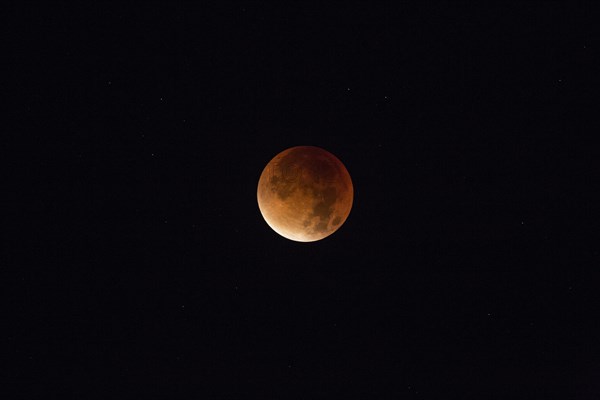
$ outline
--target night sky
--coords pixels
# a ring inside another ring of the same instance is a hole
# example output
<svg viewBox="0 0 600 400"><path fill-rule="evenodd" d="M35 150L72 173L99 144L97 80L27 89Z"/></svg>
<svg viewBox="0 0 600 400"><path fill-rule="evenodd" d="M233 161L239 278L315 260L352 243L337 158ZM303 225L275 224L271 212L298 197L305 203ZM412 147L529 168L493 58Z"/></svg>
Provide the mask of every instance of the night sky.
<svg viewBox="0 0 600 400"><path fill-rule="evenodd" d="M598 115L598 37L591 32L598 19L591 8L554 3L472 6L456 3L310 6L267 6L257 2L186 5L143 3L130 7L117 4L8 6L4 28L10 71L3 79L19 87L11 105L10 139L32 138L32 147L22 147L10 173L18 184L6 195L8 219L20 227L5 237L4 265L14 266L7 303L14 317L2 335L13 366L5 379L15 391L5 399L244 399L516 399L600 399L600 346L596 326L600 315L594 305L600 281L595 191L600 191L592 119ZM296 145L320 146L337 156L352 174L355 201L347 222L332 236L314 243L295 243L276 234L263 220L256 201L257 182L264 167L278 152Z"/></svg>

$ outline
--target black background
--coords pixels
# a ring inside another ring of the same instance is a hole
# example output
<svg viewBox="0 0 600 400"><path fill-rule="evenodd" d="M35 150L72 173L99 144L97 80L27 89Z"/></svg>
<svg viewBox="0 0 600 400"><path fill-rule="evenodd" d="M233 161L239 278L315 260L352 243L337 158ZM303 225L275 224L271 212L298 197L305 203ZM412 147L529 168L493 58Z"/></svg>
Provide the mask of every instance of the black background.
<svg viewBox="0 0 600 400"><path fill-rule="evenodd" d="M9 175L17 185L6 194L8 220L18 227L5 237L4 265L15 266L7 303L14 317L3 336L14 365L4 379L15 389L8 398L199 398L214 399L259 398L465 399L560 398L594 399L600 397L600 360L595 326L599 252L593 236L597 214L592 194L599 189L592 126L597 101L598 39L591 31L597 20L591 7L538 3L499 6L469 6L459 3L381 5L365 3L316 7L246 3L214 5L100 4L93 6L9 6L3 34L8 45L6 82L16 88L7 138L17 145ZM350 217L337 233L317 243L296 243L280 237L265 224L256 205L256 186L263 167L280 151L296 145L319 145L339 157L352 175L356 195Z"/></svg>

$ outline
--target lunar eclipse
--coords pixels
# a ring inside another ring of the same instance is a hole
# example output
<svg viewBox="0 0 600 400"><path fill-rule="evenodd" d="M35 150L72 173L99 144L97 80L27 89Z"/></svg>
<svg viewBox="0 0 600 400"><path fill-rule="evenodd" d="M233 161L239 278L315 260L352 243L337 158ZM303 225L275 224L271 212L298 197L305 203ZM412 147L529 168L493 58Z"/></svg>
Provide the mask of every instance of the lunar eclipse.
<svg viewBox="0 0 600 400"><path fill-rule="evenodd" d="M340 228L347 219L353 204L353 185L348 171L339 159L324 149L313 146L297 146L285 150L275 156L265 167L260 177L257 192L258 205L261 213L268 225L281 236L294 241L303 242L317 241L329 236Z"/></svg>

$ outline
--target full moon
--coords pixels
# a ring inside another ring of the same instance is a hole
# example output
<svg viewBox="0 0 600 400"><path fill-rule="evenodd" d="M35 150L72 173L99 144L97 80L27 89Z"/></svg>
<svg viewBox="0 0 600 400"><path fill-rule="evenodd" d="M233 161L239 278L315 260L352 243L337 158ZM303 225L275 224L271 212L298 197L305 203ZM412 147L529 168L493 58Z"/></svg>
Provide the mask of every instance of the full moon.
<svg viewBox="0 0 600 400"><path fill-rule="evenodd" d="M352 207L353 199L353 185L348 171L339 159L324 149L312 146L297 146L285 150L275 156L265 167L258 182L257 197L260 212L269 226L280 235L291 240L301 242L310 242L320 240L334 233L346 220Z"/></svg>

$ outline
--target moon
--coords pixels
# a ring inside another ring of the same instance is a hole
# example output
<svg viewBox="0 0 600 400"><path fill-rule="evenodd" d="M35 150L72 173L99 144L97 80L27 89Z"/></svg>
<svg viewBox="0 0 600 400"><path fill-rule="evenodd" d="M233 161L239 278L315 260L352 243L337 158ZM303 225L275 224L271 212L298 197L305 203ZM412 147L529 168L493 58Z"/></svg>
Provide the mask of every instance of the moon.
<svg viewBox="0 0 600 400"><path fill-rule="evenodd" d="M258 182L257 195L259 209L266 222L276 233L290 240L301 242L313 242L327 237L339 229L345 222L351 210L353 202L353 186L350 175L341 161L328 151L314 146L295 146L287 149L276 155L265 167Z"/></svg>

